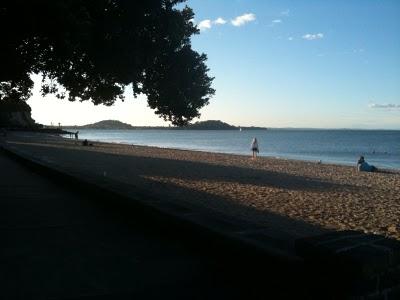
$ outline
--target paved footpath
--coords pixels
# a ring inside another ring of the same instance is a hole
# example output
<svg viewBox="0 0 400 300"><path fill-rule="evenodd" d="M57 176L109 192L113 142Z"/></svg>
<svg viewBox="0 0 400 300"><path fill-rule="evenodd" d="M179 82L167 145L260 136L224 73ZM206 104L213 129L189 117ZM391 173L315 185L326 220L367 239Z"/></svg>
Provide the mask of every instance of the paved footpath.
<svg viewBox="0 0 400 300"><path fill-rule="evenodd" d="M317 236L318 229L268 214L269 226L262 227L196 207L186 206L167 194L171 192L194 196L175 186L162 187L148 182L139 172L152 163L155 170L163 170L158 159L134 159L120 155L65 147L65 141L52 138L49 143L40 143L39 136L20 134L3 144L0 138L0 299L183 299L321 299L330 298L341 299L351 295L362 298L400 299L399 264L399 242L384 236L370 235L352 231L332 232Z"/></svg>
<svg viewBox="0 0 400 300"><path fill-rule="evenodd" d="M194 224L229 238L250 244L265 251L274 256L278 256L286 260L300 261L294 248L296 239L322 234L326 230L299 220L292 219L269 211L260 211L249 206L237 203L228 196L216 195L206 188L200 191L170 183L159 182L151 177L187 179L194 181L207 179L211 182L242 182L264 176L247 168L228 168L201 162L180 161L173 158L157 158L141 154L137 155L126 155L115 150L116 144L97 144L93 147L84 147L74 141L53 136L27 132L9 133L4 145L5 149L41 166L76 179L85 186L95 186L123 197L129 202L149 207L187 223ZM234 174L234 179L225 178L226 174ZM112 205L112 200L107 202Z"/></svg>
<svg viewBox="0 0 400 300"><path fill-rule="evenodd" d="M255 298L264 298L263 292L269 294L275 289L281 289L269 281L264 282L263 286L238 284L243 278L249 278L249 274L232 274L232 261L224 260L221 255L200 252L193 242L187 242L164 225L158 226L151 220L129 213L129 217L120 212L108 208L96 202L87 195L81 195L43 177L26 168L0 151L0 299L172 299L210 299Z"/></svg>

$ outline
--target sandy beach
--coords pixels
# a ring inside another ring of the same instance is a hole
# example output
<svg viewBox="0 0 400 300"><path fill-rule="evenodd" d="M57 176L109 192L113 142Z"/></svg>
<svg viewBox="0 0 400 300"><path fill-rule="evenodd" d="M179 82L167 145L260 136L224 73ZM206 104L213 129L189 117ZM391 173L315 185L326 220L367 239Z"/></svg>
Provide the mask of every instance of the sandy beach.
<svg viewBox="0 0 400 300"><path fill-rule="evenodd" d="M317 230L354 230L385 235L400 240L400 172L358 173L355 167L321 164L309 162L268 158L258 158L254 160L249 156L233 155L129 145L93 142L93 146L85 147L73 140L37 135L32 137L14 136L9 139L9 144L49 161L62 164L68 168L81 167L89 172L111 176L116 180L134 184L150 191L158 197L171 197L189 206L199 209L205 209L262 225L272 221L268 218L270 213L314 226ZM302 228L298 228L300 237Z"/></svg>

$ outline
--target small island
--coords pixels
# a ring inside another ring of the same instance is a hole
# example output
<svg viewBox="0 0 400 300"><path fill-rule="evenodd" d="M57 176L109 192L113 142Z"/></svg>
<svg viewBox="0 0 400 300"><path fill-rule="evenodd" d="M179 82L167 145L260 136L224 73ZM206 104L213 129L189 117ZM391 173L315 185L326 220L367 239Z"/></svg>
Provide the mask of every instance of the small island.
<svg viewBox="0 0 400 300"><path fill-rule="evenodd" d="M239 127L228 124L219 120L215 120L199 121L189 125L180 127L173 126L169 127L163 126L136 126L116 120L104 120L95 123L79 126L65 126L66 128L75 129L89 129L112 130L132 130L141 129L174 130L265 130L268 128L260 127Z"/></svg>
<svg viewBox="0 0 400 300"><path fill-rule="evenodd" d="M181 128L181 129L200 130L235 130L239 129L237 127L221 121L219 120L209 120L205 121L200 121Z"/></svg>
<svg viewBox="0 0 400 300"><path fill-rule="evenodd" d="M133 129L135 128L131 125L117 120L105 120L90 124L89 124L81 126L68 126L68 128L79 129L100 129L105 130L103 129L110 130Z"/></svg>

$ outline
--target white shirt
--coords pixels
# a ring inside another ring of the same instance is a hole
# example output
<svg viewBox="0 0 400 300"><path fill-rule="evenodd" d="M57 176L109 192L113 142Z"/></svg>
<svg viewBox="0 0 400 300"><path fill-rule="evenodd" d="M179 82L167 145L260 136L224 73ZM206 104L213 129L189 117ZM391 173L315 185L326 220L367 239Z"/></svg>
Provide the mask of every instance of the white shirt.
<svg viewBox="0 0 400 300"><path fill-rule="evenodd" d="M254 139L251 145L251 148L254 149L254 148L258 149L258 144L257 140Z"/></svg>

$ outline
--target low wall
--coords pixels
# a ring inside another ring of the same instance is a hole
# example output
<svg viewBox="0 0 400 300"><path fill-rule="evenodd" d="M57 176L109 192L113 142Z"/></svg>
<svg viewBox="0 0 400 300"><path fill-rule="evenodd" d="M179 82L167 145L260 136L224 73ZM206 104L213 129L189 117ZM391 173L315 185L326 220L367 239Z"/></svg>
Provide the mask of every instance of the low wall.
<svg viewBox="0 0 400 300"><path fill-rule="evenodd" d="M308 274L313 281L314 288L312 290L314 294L324 298L328 296L335 298L362 299L400 299L400 242L396 240L377 235L365 234L361 232L349 231L343 231L302 239L296 241L296 249L298 254L304 258Z"/></svg>

